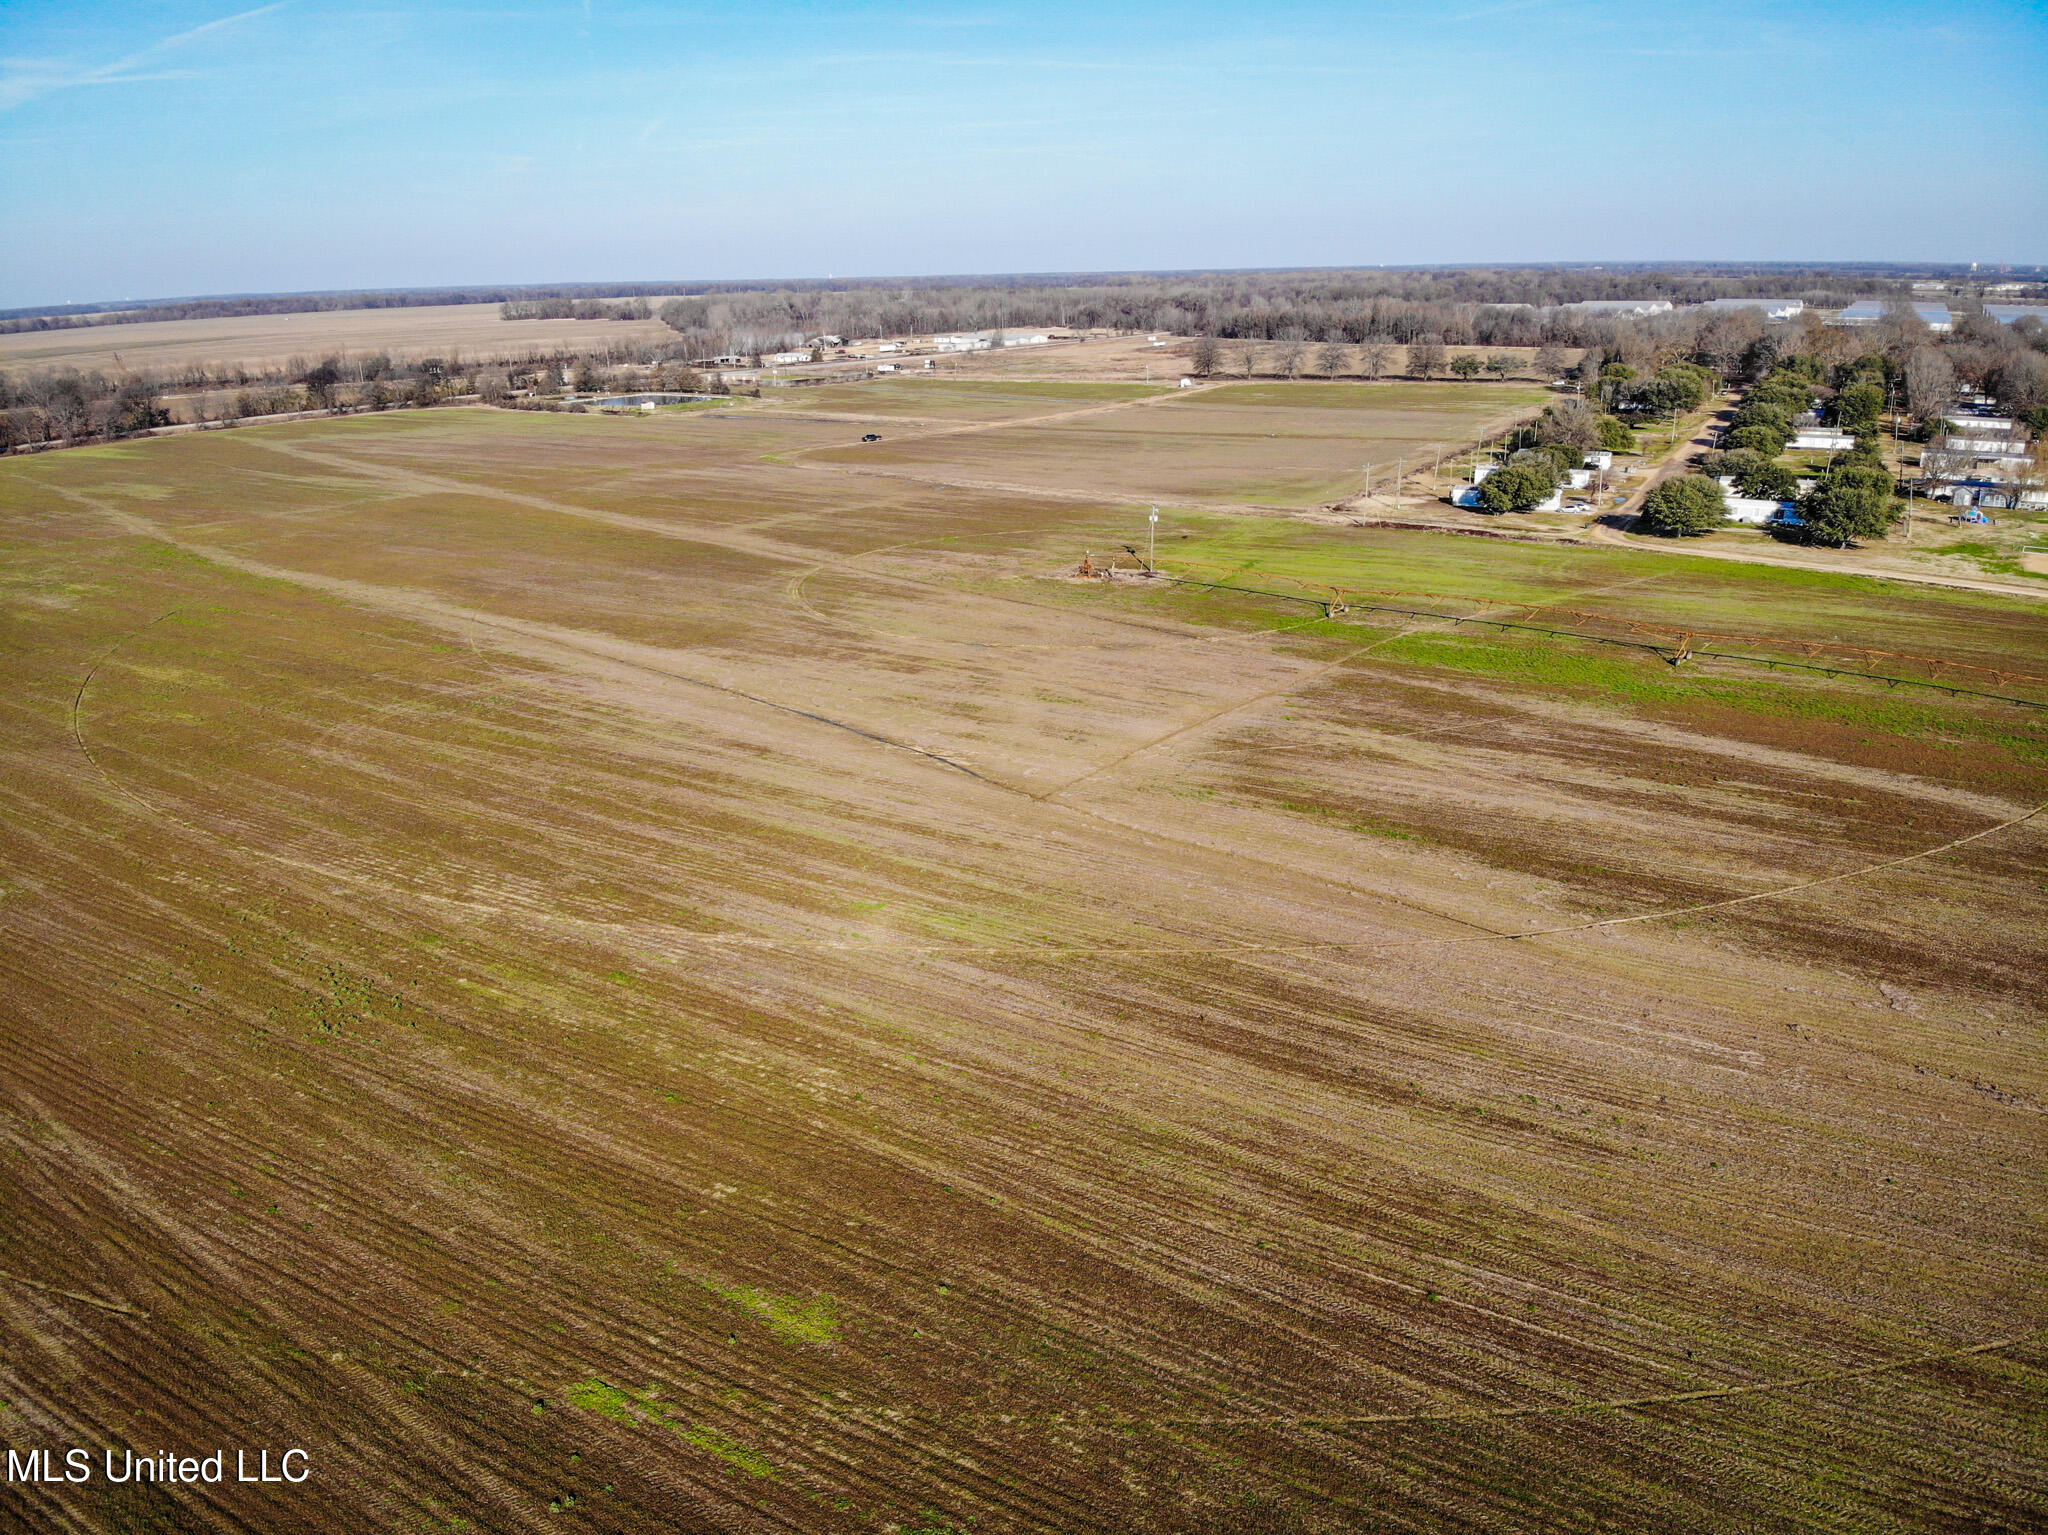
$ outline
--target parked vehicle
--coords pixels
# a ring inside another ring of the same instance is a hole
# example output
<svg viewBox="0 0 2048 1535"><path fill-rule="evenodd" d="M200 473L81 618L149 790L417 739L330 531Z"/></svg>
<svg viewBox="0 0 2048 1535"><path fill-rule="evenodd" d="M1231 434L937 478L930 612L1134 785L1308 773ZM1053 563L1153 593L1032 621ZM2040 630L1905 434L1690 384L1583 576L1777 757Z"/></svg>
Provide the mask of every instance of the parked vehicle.
<svg viewBox="0 0 2048 1535"><path fill-rule="evenodd" d="M867 433L862 436L861 441L864 443L876 442L882 440L880 434L876 433Z"/></svg>

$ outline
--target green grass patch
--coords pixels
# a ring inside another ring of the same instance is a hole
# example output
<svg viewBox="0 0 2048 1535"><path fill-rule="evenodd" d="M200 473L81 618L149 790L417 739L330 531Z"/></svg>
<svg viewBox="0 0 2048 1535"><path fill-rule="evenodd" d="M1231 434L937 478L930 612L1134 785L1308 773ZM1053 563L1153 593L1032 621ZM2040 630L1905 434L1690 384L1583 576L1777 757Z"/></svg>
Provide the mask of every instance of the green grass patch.
<svg viewBox="0 0 2048 1535"><path fill-rule="evenodd" d="M707 1425L696 1425L680 1431L685 1441L712 1454L749 1475L759 1478L773 1477L775 1469L773 1463L764 1455L744 1445L718 1429Z"/></svg>
<svg viewBox="0 0 2048 1535"><path fill-rule="evenodd" d="M840 1332L831 1297L821 1296L806 1303L793 1297L781 1296L749 1286L712 1287L717 1294L767 1327L771 1332L787 1341L808 1344L826 1344L834 1341Z"/></svg>
<svg viewBox="0 0 2048 1535"><path fill-rule="evenodd" d="M571 1386L565 1393L565 1398L571 1406L587 1411L598 1413L619 1422L630 1423L637 1421L632 1397L624 1391L593 1378Z"/></svg>
<svg viewBox="0 0 2048 1535"><path fill-rule="evenodd" d="M1598 701L1667 708L1709 703L1766 715L1875 730L1899 736L1996 743L2026 761L2048 760L2048 723L2033 713L2021 717L1986 715L1969 708L1915 700L1847 680L1824 687L1792 685L1760 674L1755 680L1676 669L1653 657L1604 654L1573 641L1431 633L1396 637L1376 649L1375 659L1441 667L1504 678Z"/></svg>

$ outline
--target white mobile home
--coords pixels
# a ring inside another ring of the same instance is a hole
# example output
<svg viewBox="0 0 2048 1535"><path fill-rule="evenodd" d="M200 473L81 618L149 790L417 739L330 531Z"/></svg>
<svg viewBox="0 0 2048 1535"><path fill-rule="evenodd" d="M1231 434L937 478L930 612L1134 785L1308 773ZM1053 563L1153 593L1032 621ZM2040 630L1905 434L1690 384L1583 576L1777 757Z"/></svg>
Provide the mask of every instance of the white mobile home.
<svg viewBox="0 0 2048 1535"><path fill-rule="evenodd" d="M1726 498L1726 516L1730 522L1752 525L1765 525L1782 520L1784 514L1796 510L1794 502L1731 496Z"/></svg>

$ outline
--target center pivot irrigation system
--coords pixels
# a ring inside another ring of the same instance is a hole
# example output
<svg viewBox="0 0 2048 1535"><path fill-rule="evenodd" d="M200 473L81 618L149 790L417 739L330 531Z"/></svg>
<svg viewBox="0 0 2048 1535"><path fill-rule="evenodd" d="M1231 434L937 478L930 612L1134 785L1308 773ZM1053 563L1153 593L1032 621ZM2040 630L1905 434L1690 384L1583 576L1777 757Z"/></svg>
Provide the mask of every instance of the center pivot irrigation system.
<svg viewBox="0 0 2048 1535"><path fill-rule="evenodd" d="M1650 653L1676 667L1690 660L1716 660L1926 689L2036 709L2048 708L2048 702L1939 680L1944 672L1976 674L2003 686L2034 685L2048 692L2048 677L1938 658L1812 641L1723 634L1678 628L1604 614L1518 603L1528 611L1560 613L1583 624L1600 623L1657 639L1630 639L1587 632L1583 627L1565 628L1356 599L1363 597L1420 595L1447 602L1473 600L1442 594L1378 593L1328 586L1322 596L1303 582L1303 592L1278 591L1164 573L1128 543L1106 559L1088 551L1071 574L1108 580L1127 575L1176 586L1259 597L1318 608L1326 619L1337 619L1351 612L1372 613L1534 634ZM1825 663L1704 648L1702 642L1781 645L1805 655L1848 654L1877 661L1908 662L1929 667L1933 678L1905 676Z"/></svg>

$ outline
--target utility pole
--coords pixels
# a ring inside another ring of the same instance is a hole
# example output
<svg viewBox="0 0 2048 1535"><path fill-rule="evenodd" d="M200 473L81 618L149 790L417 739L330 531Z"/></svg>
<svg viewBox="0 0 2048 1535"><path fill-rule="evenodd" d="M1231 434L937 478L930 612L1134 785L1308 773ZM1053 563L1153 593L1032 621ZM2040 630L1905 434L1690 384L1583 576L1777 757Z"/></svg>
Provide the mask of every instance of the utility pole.
<svg viewBox="0 0 2048 1535"><path fill-rule="evenodd" d="M1160 519L1157 505L1150 508L1149 527L1148 556L1148 567L1156 569L1156 530Z"/></svg>
<svg viewBox="0 0 2048 1535"><path fill-rule="evenodd" d="M1402 483L1405 467L1405 457L1397 458L1397 467L1393 485L1394 501L1394 510L1398 514L1402 508Z"/></svg>
<svg viewBox="0 0 2048 1535"><path fill-rule="evenodd" d="M1362 493L1364 497L1369 498L1371 494L1372 480L1372 461L1367 461L1364 466L1364 488Z"/></svg>

